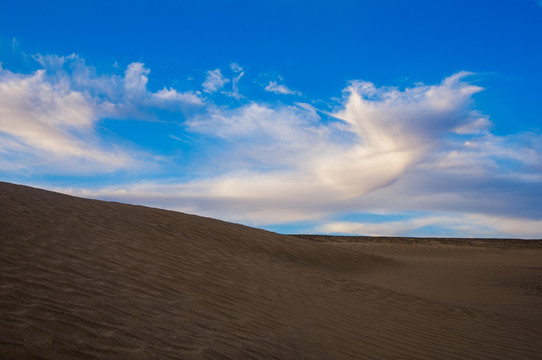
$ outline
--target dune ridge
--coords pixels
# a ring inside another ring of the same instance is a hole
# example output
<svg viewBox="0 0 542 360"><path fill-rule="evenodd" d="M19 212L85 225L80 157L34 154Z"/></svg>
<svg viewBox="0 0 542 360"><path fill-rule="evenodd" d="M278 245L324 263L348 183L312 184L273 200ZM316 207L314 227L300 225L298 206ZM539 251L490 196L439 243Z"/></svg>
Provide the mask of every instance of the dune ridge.
<svg viewBox="0 0 542 360"><path fill-rule="evenodd" d="M542 359L542 248L539 241L530 241L529 245L507 246L486 239L483 246L473 246L477 240L445 241L351 241L347 239L283 235L213 219L146 207L78 198L24 186L0 182L0 359L151 359L506 359Z"/></svg>

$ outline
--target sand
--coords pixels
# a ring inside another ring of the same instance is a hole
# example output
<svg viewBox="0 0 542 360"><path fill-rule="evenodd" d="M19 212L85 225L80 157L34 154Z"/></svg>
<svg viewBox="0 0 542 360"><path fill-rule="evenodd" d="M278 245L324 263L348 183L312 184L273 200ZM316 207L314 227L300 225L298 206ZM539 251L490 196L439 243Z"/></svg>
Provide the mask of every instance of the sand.
<svg viewBox="0 0 542 360"><path fill-rule="evenodd" d="M92 358L121 359L542 359L542 241L451 239L355 238L281 235L236 224L164 210L77 198L23 186L0 182L0 359L81 359Z"/></svg>

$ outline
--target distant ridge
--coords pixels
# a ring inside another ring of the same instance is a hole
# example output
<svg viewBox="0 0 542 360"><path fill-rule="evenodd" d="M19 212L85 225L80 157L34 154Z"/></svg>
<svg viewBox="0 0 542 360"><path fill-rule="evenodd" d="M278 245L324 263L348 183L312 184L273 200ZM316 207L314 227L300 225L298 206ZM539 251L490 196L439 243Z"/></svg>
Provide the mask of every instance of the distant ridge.
<svg viewBox="0 0 542 360"><path fill-rule="evenodd" d="M517 246L508 248L485 240L484 246L472 246L472 240L459 240L449 247L440 240L382 240L344 241L343 237L288 236L208 218L140 206L84 199L14 184L0 182L0 359L309 359L382 359L391 358L440 359L540 359L542 344L542 253L539 247Z"/></svg>
<svg viewBox="0 0 542 360"><path fill-rule="evenodd" d="M542 248L542 239L529 239L507 238L457 238L435 237L409 237L387 236L370 236L348 235L329 235L307 234L294 234L296 237L318 242L334 242L343 243L341 242L354 243L366 242L375 243L387 243L392 242L398 244L437 244L471 246L476 246L501 247L508 248L512 247L517 248Z"/></svg>

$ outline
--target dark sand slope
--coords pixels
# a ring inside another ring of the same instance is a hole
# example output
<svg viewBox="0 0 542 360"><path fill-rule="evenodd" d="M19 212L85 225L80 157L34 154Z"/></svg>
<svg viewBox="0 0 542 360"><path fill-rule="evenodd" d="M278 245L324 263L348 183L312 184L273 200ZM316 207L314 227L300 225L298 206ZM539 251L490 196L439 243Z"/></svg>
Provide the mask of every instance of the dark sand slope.
<svg viewBox="0 0 542 360"><path fill-rule="evenodd" d="M101 358L150 359L464 359L542 359L542 249L540 242L501 242L495 243L424 241L383 241L364 239L355 243L333 238L316 241L277 234L211 219L143 207L81 199L0 182L0 357L4 359L44 358L49 359Z"/></svg>

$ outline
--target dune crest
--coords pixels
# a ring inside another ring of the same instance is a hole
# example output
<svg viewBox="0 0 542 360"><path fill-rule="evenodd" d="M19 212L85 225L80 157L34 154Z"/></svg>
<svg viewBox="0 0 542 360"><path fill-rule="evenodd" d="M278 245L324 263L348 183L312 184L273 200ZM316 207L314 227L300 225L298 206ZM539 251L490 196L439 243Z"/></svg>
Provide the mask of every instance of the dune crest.
<svg viewBox="0 0 542 360"><path fill-rule="evenodd" d="M23 186L0 182L0 359L106 358L111 359L389 359L542 359L542 243L538 241L522 242L462 240L458 241L398 239L385 241L370 238L304 237L287 236L222 221L158 209L78 198Z"/></svg>

